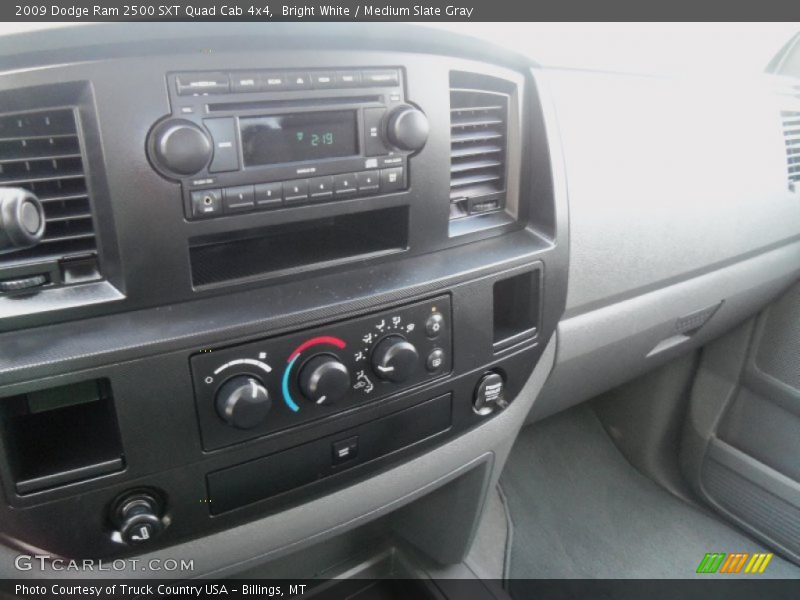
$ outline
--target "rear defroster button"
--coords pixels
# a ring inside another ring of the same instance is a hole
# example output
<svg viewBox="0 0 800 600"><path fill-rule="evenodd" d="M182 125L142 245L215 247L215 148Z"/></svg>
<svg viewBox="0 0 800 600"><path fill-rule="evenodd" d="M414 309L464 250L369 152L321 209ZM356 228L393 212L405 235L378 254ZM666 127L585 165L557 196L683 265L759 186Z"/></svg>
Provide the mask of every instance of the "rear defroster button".
<svg viewBox="0 0 800 600"><path fill-rule="evenodd" d="M428 356L426 362L426 367L429 372L434 373L440 370L444 362L444 352L441 348L437 348L432 350Z"/></svg>

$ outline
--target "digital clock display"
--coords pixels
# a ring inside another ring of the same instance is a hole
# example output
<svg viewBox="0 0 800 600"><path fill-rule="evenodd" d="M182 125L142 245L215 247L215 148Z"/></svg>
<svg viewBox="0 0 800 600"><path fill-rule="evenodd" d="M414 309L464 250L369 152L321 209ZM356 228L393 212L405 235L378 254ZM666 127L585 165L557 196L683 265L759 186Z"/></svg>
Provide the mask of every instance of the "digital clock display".
<svg viewBox="0 0 800 600"><path fill-rule="evenodd" d="M242 147L245 166L254 166L322 159L355 155L358 153L356 111L352 110L334 111L241 118L240 123Z"/></svg>

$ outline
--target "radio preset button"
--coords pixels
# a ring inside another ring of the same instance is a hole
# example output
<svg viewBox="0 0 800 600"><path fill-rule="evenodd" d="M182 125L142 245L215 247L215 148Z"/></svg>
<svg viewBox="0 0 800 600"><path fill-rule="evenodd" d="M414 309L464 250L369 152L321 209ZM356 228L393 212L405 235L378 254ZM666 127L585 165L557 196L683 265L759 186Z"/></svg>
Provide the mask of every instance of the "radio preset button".
<svg viewBox="0 0 800 600"><path fill-rule="evenodd" d="M340 87L357 87L361 82L361 75L359 71L352 70L350 71L338 71L336 74L336 84Z"/></svg>
<svg viewBox="0 0 800 600"><path fill-rule="evenodd" d="M323 89L335 87L336 83L336 75L332 72L316 72L311 74L311 78L312 84L315 89Z"/></svg>
<svg viewBox="0 0 800 600"><path fill-rule="evenodd" d="M214 152L212 161L208 172L221 172L238 170L239 166L235 126L234 118L230 117L224 118L205 119L203 123L209 131L213 140Z"/></svg>
<svg viewBox="0 0 800 600"><path fill-rule="evenodd" d="M300 89L309 89L312 87L311 78L307 73L301 72L293 72L288 74L287 81L287 88L295 90Z"/></svg>
<svg viewBox="0 0 800 600"><path fill-rule="evenodd" d="M176 86L178 95L182 96L227 93L230 88L229 77L227 73L194 73L190 74L179 74L176 78Z"/></svg>
<svg viewBox="0 0 800 600"><path fill-rule="evenodd" d="M337 198L347 197L355 195L357 191L355 174L351 173L349 174L336 175L334 178L334 192Z"/></svg>
<svg viewBox="0 0 800 600"><path fill-rule="evenodd" d="M331 198L333 195L333 190L334 180L332 176L325 176L309 179L309 195L312 200L322 200Z"/></svg>
<svg viewBox="0 0 800 600"><path fill-rule="evenodd" d="M368 86L394 86L399 85L399 72L395 69L370 69L361 71L363 85Z"/></svg>
<svg viewBox="0 0 800 600"><path fill-rule="evenodd" d="M287 203L294 203L306 200L308 196L308 179L302 179L300 180L296 180L285 182L283 184L283 194L284 198Z"/></svg>
<svg viewBox="0 0 800 600"><path fill-rule="evenodd" d="M254 188L251 184L247 186L237 186L223 189L223 196L225 211L226 213L241 212L245 212L253 209L254 205Z"/></svg>
<svg viewBox="0 0 800 600"><path fill-rule="evenodd" d="M378 191L380 186L379 172L376 170L368 171L360 172L356 174L357 187L359 192L369 192Z"/></svg>
<svg viewBox="0 0 800 600"><path fill-rule="evenodd" d="M261 82L265 91L283 90L288 88L287 78L286 74L277 72L266 72L261 74Z"/></svg>
<svg viewBox="0 0 800 600"><path fill-rule="evenodd" d="M222 192L218 189L194 191L191 194L192 216L196 218L207 218L217 216L223 213L222 198Z"/></svg>
<svg viewBox="0 0 800 600"><path fill-rule="evenodd" d="M386 154L387 150L382 138L382 122L387 110L382 108L364 108L365 152L365 156L377 156Z"/></svg>
<svg viewBox="0 0 800 600"><path fill-rule="evenodd" d="M251 72L246 73L232 73L230 77L231 81L231 90L234 92L254 92L261 91L263 87L262 79L260 73Z"/></svg>
<svg viewBox="0 0 800 600"><path fill-rule="evenodd" d="M385 193L397 191L405 189L404 167L394 167L393 168L381 169L380 174L381 181L380 184L381 191Z"/></svg>
<svg viewBox="0 0 800 600"><path fill-rule="evenodd" d="M278 206L282 203L283 195L283 185L280 181L274 183L258 184L254 186L255 203L257 208L269 208Z"/></svg>

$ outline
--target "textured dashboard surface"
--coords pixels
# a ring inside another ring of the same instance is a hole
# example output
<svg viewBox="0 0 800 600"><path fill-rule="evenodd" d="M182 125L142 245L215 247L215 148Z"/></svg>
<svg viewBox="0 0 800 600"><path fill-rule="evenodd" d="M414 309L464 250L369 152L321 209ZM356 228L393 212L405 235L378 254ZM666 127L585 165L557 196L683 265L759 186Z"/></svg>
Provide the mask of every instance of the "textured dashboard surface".
<svg viewBox="0 0 800 600"><path fill-rule="evenodd" d="M558 116L569 194L571 239L567 317L702 273L800 236L800 197L787 191L785 153L779 113L780 103L765 81L696 81L573 71L546 71Z"/></svg>

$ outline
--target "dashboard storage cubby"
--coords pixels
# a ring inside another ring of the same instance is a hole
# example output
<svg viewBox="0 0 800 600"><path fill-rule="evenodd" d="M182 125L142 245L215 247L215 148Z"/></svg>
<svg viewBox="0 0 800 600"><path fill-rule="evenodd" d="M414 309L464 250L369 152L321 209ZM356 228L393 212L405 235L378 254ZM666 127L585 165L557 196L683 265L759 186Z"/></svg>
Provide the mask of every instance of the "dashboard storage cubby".
<svg viewBox="0 0 800 600"><path fill-rule="evenodd" d="M91 380L17 395L0 400L0 414L6 462L18 494L23 495L121 470L124 466L123 452L109 382L105 380Z"/></svg>
<svg viewBox="0 0 800 600"><path fill-rule="evenodd" d="M404 251L408 244L408 208L403 206L353 214L344 214L291 224L271 226L261 230L235 234L226 238L203 238L191 240L190 249L192 280L195 287L208 286L232 281L337 265Z"/></svg>
<svg viewBox="0 0 800 600"><path fill-rule="evenodd" d="M493 286L493 301L494 345L495 350L500 350L516 343L524 339L536 337L539 315L539 290L540 270L533 270L496 281Z"/></svg>

